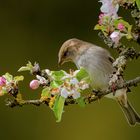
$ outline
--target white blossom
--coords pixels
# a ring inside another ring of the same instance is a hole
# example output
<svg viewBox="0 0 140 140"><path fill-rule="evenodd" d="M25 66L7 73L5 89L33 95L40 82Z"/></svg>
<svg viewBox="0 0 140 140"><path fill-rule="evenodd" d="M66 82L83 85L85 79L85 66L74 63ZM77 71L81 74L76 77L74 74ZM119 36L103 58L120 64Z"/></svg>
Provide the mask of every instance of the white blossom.
<svg viewBox="0 0 140 140"><path fill-rule="evenodd" d="M49 76L51 73L52 72L48 69L45 69L45 71Z"/></svg>
<svg viewBox="0 0 140 140"><path fill-rule="evenodd" d="M65 98L67 98L70 94L70 93L66 88L62 88L61 91L61 96Z"/></svg>
<svg viewBox="0 0 140 140"><path fill-rule="evenodd" d="M80 93L78 91L74 90L72 90L71 93L72 93L72 97L75 99L79 98L80 97Z"/></svg>
<svg viewBox="0 0 140 140"><path fill-rule="evenodd" d="M89 88L89 84L85 84L87 83L83 84L80 88L80 89L84 90Z"/></svg>
<svg viewBox="0 0 140 140"><path fill-rule="evenodd" d="M44 77L37 75L36 74L36 78L39 80L40 84L46 84L48 82Z"/></svg>
<svg viewBox="0 0 140 140"><path fill-rule="evenodd" d="M101 12L110 16L114 16L112 17L116 18L118 17L117 13L119 9L119 4L115 3L114 0L100 0L100 1L102 4L101 8Z"/></svg>
<svg viewBox="0 0 140 140"><path fill-rule="evenodd" d="M69 74L66 75L61 78L61 80L70 79L73 77Z"/></svg>
<svg viewBox="0 0 140 140"><path fill-rule="evenodd" d="M74 78L70 79L70 84L71 84L75 85L79 83L78 79L77 78Z"/></svg>
<svg viewBox="0 0 140 140"><path fill-rule="evenodd" d="M77 74L80 70L76 70L73 72L73 76L76 76Z"/></svg>
<svg viewBox="0 0 140 140"><path fill-rule="evenodd" d="M120 39L121 39L121 36L120 32L116 31L115 31L111 33L110 37L115 44L118 44Z"/></svg>

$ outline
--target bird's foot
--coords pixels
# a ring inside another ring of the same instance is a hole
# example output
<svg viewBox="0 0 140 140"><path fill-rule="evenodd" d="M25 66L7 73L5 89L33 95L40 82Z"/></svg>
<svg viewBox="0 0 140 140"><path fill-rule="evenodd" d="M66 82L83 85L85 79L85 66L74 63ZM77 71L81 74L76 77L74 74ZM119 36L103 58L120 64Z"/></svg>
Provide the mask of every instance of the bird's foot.
<svg viewBox="0 0 140 140"><path fill-rule="evenodd" d="M98 90L94 90L96 89L92 90L94 92L92 93L94 96L98 96L99 100L102 96L102 92Z"/></svg>
<svg viewBox="0 0 140 140"><path fill-rule="evenodd" d="M112 90L114 97L117 89L116 83L113 82L111 86L110 85L111 90L111 92Z"/></svg>
<svg viewBox="0 0 140 140"><path fill-rule="evenodd" d="M99 92L99 91L94 89L93 91L92 89L93 95L98 96Z"/></svg>

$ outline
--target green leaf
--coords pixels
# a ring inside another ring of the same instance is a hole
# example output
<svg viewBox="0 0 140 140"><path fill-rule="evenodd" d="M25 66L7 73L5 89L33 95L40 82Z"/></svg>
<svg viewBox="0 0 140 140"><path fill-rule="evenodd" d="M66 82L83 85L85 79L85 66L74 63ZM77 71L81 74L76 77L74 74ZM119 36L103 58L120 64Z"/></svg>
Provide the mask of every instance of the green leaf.
<svg viewBox="0 0 140 140"><path fill-rule="evenodd" d="M117 19L115 20L114 21L114 25L117 29L118 28L118 24L121 23L127 28L127 33L126 38L128 39L132 39L132 31L131 33L132 29L132 25L131 25L127 22L122 19Z"/></svg>
<svg viewBox="0 0 140 140"><path fill-rule="evenodd" d="M79 106L84 107L85 107L85 102L83 97L80 97L77 99L76 100Z"/></svg>
<svg viewBox="0 0 140 140"><path fill-rule="evenodd" d="M31 71L33 68L33 66L31 62L30 61L25 65L27 66L22 66L18 71L18 72L27 71Z"/></svg>
<svg viewBox="0 0 140 140"><path fill-rule="evenodd" d="M126 21L122 19L115 19L114 21L114 25L117 29L118 24L121 23L126 27L129 28L131 25Z"/></svg>
<svg viewBox="0 0 140 140"><path fill-rule="evenodd" d="M59 99L60 96L58 95L56 95L55 102L53 108L54 113L56 118L57 118L57 112L56 114L57 110L57 106Z"/></svg>
<svg viewBox="0 0 140 140"><path fill-rule="evenodd" d="M136 0L136 3L139 10L140 10L140 0Z"/></svg>
<svg viewBox="0 0 140 140"><path fill-rule="evenodd" d="M13 76L11 74L7 73L4 75L4 76L7 81L10 82L13 80Z"/></svg>
<svg viewBox="0 0 140 140"><path fill-rule="evenodd" d="M19 72L26 71L30 71L30 68L25 66L23 66L17 71Z"/></svg>
<svg viewBox="0 0 140 140"><path fill-rule="evenodd" d="M62 115L65 101L65 98L61 96L58 95L55 102L53 109L56 119L57 119L56 122L60 122L61 120Z"/></svg>
<svg viewBox="0 0 140 140"><path fill-rule="evenodd" d="M50 83L50 87L53 88L57 88L63 84L63 81L53 81Z"/></svg>
<svg viewBox="0 0 140 140"><path fill-rule="evenodd" d="M100 30L104 33L105 33L109 32L107 30L107 26L97 24L96 26L95 24L94 30Z"/></svg>
<svg viewBox="0 0 140 140"><path fill-rule="evenodd" d="M96 24L94 28L94 30L101 30L101 26L98 24Z"/></svg>
<svg viewBox="0 0 140 140"><path fill-rule="evenodd" d="M84 68L80 68L80 71L76 74L76 78L80 81L85 78L89 78L89 74L88 73Z"/></svg>
<svg viewBox="0 0 140 140"><path fill-rule="evenodd" d="M52 73L51 74L54 79L54 80L58 81L62 81L61 80L65 75L66 72L62 70L58 71L52 71Z"/></svg>
<svg viewBox="0 0 140 140"><path fill-rule="evenodd" d="M132 27L131 24L128 28L128 32L126 38L128 39L132 39L133 38L132 35Z"/></svg>
<svg viewBox="0 0 140 140"><path fill-rule="evenodd" d="M15 82L23 81L24 80L24 76L15 76L14 79Z"/></svg>
<svg viewBox="0 0 140 140"><path fill-rule="evenodd" d="M3 95L8 93L6 87L2 87L2 89L1 90Z"/></svg>
<svg viewBox="0 0 140 140"><path fill-rule="evenodd" d="M43 89L41 95L41 97L45 97L50 98L51 96L50 92L50 88L48 87L47 87Z"/></svg>

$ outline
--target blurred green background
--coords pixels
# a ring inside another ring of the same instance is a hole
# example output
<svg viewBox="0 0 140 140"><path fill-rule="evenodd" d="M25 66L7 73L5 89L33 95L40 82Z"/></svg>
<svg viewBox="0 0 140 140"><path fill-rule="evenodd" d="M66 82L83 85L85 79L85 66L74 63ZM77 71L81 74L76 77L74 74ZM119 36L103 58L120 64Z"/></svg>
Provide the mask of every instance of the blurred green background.
<svg viewBox="0 0 140 140"><path fill-rule="evenodd" d="M94 26L97 22L100 5L97 1L91 0L82 1L80 0L42 0L38 1L32 0L6 0L0 2L0 58L1 56L0 65L0 74L2 75L7 71L16 76L18 68L26 64L29 59L32 63L36 61L40 63L41 68L48 68L54 70L58 70L57 61L57 56L59 48L65 40L75 37L84 40L106 47L103 42L97 35L98 32L93 30ZM39 107L31 106L17 107L12 109L5 106L4 101L6 97L0 97L0 139L3 140L45 140L49 139L54 140L58 139L65 140L83 140L87 139L104 140L135 140L140 138L140 126L130 127L127 123L123 114L117 103L111 100L104 98L99 102L95 102L85 107L87 108L81 108L77 105L73 105L65 107L65 112L63 115L62 122L56 123L52 111L44 105ZM28 73L23 73L25 77L24 83L20 83L21 91L26 99L35 99L39 98L40 90L36 91L32 91L28 86L29 82L32 78ZM140 64L139 60L137 60L129 63L125 73L126 80L132 78L140 74ZM132 93L129 94L129 98L137 111L140 113L140 87L133 88ZM125 17L127 21L134 22L125 10L121 10L120 14ZM72 63L63 65L62 69L68 70L70 68L76 68ZM139 47L134 43L126 43L130 46L135 46L139 51ZM110 50L114 56L115 55L114 51Z"/></svg>

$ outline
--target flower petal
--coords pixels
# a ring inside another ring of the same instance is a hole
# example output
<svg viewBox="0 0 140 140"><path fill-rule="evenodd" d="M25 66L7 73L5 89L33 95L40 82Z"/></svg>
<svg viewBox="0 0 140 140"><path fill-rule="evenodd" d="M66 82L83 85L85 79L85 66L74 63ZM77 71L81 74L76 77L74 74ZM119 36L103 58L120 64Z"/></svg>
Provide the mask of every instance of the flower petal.
<svg viewBox="0 0 140 140"><path fill-rule="evenodd" d="M62 88L61 92L61 96L65 98L67 98L69 96L69 92L66 88Z"/></svg>

